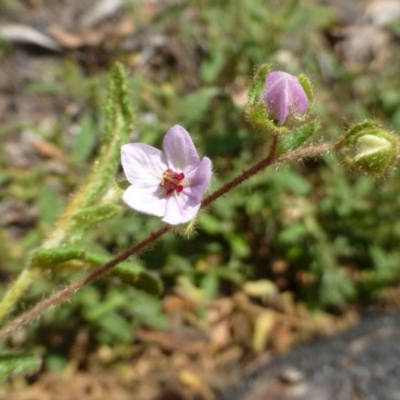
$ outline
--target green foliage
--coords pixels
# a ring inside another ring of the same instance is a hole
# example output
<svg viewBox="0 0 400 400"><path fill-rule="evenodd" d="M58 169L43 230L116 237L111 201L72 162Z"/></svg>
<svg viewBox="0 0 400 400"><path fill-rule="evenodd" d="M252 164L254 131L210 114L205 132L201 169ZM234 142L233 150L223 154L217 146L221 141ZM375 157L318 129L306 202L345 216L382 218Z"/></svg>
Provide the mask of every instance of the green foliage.
<svg viewBox="0 0 400 400"><path fill-rule="evenodd" d="M88 184L84 187L84 191L81 195L81 208L91 206L96 202L98 198L110 184L115 174L116 169L119 163L121 146L128 141L129 133L133 130L134 116L130 99L126 75L123 66L117 63L112 69L109 84L108 98L105 106L106 114L106 123L102 139L102 145L100 153L95 162L91 173L88 179Z"/></svg>
<svg viewBox="0 0 400 400"><path fill-rule="evenodd" d="M315 101L315 96L313 91L311 82L309 78L303 74L302 74L298 76L298 79L306 94L309 101L309 105L308 112L309 114L312 109Z"/></svg>
<svg viewBox="0 0 400 400"><path fill-rule="evenodd" d="M278 155L281 155L297 149L303 145L320 127L320 122L314 119L312 122L306 123L298 128L293 130L279 138L278 151L277 150Z"/></svg>
<svg viewBox="0 0 400 400"><path fill-rule="evenodd" d="M5 171L1 178L7 194L20 201L38 203L41 223L11 249L12 237L1 236L3 262L16 268L42 237L43 231L52 230L67 194L82 183L82 179L93 163L88 186L83 189L68 217L73 223L62 243L30 253L33 267L54 273L36 283L34 291L38 298L43 298L42 286L51 292L65 283L65 270L69 280L82 276L80 270L96 268L109 260L113 254L143 239L159 225L159 219L124 210L109 197L113 182L119 195L127 186L121 175L114 180L118 166L120 144L128 142L133 125L139 141L159 145L165 131L176 123L183 124L193 136L200 152L212 158L215 174L210 190L214 190L267 154L259 123L255 133L235 99L235 94L245 92L256 66L265 64L298 75L305 71L312 78L317 120L308 120L294 132L280 131L278 154L283 154L304 146L321 125L322 140L339 139L346 125L371 116L379 118L383 125L400 129L400 96L398 92L400 55L396 55L391 65L379 73L348 71L326 45L324 31L333 24L333 11L328 7L304 5L299 1L191 1L189 17L184 13L185 3L160 14L151 29L162 35L172 35L171 42L183 52L163 58L163 52L157 53L156 67L150 61L146 67L131 66L133 72L126 76L120 63L113 68L106 102L103 76L85 76L78 62L71 59L60 68L51 87L30 85L30 91L64 94L90 105L79 122L80 130L70 148L62 139L63 124L56 133L45 132L47 139L67 149L68 173L64 176L50 176L44 171ZM398 249L400 225L396 217L400 212L400 185L397 174L378 182L352 174L334 156L321 160L309 159L298 165L273 167L256 176L199 214L195 233L189 241L171 234L131 263L122 263L104 279L76 294L73 301L43 319L51 329L52 324L87 326L95 344L133 343L135 329L143 325L163 329L169 325L162 311L161 279L168 293L177 287L205 299L229 295L250 280L266 280L279 283L280 292L289 292L311 309L322 311L344 309L349 303L362 304L371 302L383 291L399 282L400 253ZM254 119L265 118L265 106L257 101L265 78L258 73L248 95ZM366 129L376 129L374 121L355 125L350 131L353 138ZM0 128L0 134L5 137L21 127L15 125ZM284 262L288 269L280 275L272 268L277 261ZM299 79L311 100L311 85L300 75ZM98 104L105 106L107 115L104 122ZM54 190L54 182L62 184L65 192ZM135 122L130 102L135 104L138 117ZM306 284L297 278L303 274L311 278ZM63 364L52 354L54 363Z"/></svg>
<svg viewBox="0 0 400 400"><path fill-rule="evenodd" d="M81 300L85 302L83 310L83 315L97 332L98 339L102 342L108 343L116 340L127 343L133 340L134 330L136 326L144 325L159 329L166 329L169 325L167 318L161 313L161 304L159 300L140 291L132 289L128 291L122 292L116 288L110 288L100 303L96 299L97 293L92 290L93 297L86 296ZM121 316L122 312L126 317Z"/></svg>
<svg viewBox="0 0 400 400"><path fill-rule="evenodd" d="M48 249L39 249L34 252L31 258L31 265L34 267L42 267L47 268L54 265L70 261L75 259L82 260L86 258L86 254L85 250L72 247L62 247L64 248Z"/></svg>
<svg viewBox="0 0 400 400"><path fill-rule="evenodd" d="M43 249L39 249L34 252L31 257L31 265L35 268L41 268L47 270L51 269L55 272L62 270L70 270L81 269L85 267L95 268L107 263L109 259L101 255L93 254L81 248L67 246L59 248ZM120 264L109 272L108 276L120 278L121 282L143 290L154 295L159 295L162 291L162 283L156 276L146 271L139 266L135 266L126 262Z"/></svg>
<svg viewBox="0 0 400 400"><path fill-rule="evenodd" d="M88 116L83 119L81 124L81 128L79 133L73 145L71 152L71 158L79 165L87 161L92 153L95 146L96 138L96 128L95 123L92 116Z"/></svg>
<svg viewBox="0 0 400 400"><path fill-rule="evenodd" d="M80 229L88 229L94 225L107 220L111 219L120 214L122 210L121 206L114 204L101 204L99 205L95 205L78 211L71 216L80 227Z"/></svg>
<svg viewBox="0 0 400 400"><path fill-rule="evenodd" d="M31 374L36 372L40 369L42 361L41 358L35 355L9 354L0 354L0 381L4 381L8 377L13 375L24 374Z"/></svg>
<svg viewBox="0 0 400 400"><path fill-rule="evenodd" d="M249 105L254 106L257 102L261 100L261 96L265 91L265 82L266 78L271 71L271 67L265 63L259 67L255 73L251 85L250 85L248 97L249 97Z"/></svg>

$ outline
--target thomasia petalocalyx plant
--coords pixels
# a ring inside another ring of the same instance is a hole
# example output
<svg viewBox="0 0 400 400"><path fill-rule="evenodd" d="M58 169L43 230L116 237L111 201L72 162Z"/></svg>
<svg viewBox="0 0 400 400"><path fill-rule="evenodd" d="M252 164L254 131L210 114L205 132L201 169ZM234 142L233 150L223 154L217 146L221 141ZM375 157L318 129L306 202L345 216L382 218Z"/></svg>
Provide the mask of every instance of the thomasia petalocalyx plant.
<svg viewBox="0 0 400 400"><path fill-rule="evenodd" d="M257 70L249 89L249 99L245 111L245 115L257 134L267 139L269 146L265 156L249 168L205 198L204 194L212 177L212 161L207 157L200 157L188 131L177 124L165 134L161 151L144 143L128 143L129 134L135 122L126 87L126 78L122 65L116 65L111 74L109 96L106 107L107 119L100 156L85 184L70 203L50 237L32 255L21 274L9 288L0 304L0 319L5 319L28 288L44 268L60 267L67 269L82 265L93 269L88 275L37 304L34 308L12 321L0 331L0 338L4 338L16 329L37 317L48 308L68 299L78 290L106 273L118 275L127 283L136 284L140 279L149 281L153 278L143 270L130 268L126 260L154 243L166 233L175 230L190 233L193 229L198 212L245 181L266 168L292 160L299 161L305 158L320 156L330 152L337 152L352 167L376 176L388 174L395 166L399 153L398 139L396 135L381 129L374 120L357 124L332 143L307 144L321 124L312 115L312 108L315 101L310 82L304 74L297 77L282 71L271 71L269 65L263 65ZM160 218L163 225L146 239L134 245L110 260L92 254L87 250L78 246L80 239L91 226L111 218L122 210L121 198L130 207L139 212ZM116 202L110 202L106 193L110 190L120 160L129 185Z"/></svg>

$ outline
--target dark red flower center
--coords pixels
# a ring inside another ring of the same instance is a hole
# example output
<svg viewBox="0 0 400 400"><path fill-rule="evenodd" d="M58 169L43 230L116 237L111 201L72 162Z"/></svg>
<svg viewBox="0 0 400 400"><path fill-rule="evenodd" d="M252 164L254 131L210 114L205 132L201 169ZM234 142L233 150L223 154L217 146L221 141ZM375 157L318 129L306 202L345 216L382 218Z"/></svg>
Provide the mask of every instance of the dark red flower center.
<svg viewBox="0 0 400 400"><path fill-rule="evenodd" d="M167 195L171 195L174 192L178 193L182 192L183 188L183 187L180 183L185 177L185 176L182 172L180 173L175 172L170 169L168 169L164 172L163 176L163 180L160 184L160 186L164 187Z"/></svg>

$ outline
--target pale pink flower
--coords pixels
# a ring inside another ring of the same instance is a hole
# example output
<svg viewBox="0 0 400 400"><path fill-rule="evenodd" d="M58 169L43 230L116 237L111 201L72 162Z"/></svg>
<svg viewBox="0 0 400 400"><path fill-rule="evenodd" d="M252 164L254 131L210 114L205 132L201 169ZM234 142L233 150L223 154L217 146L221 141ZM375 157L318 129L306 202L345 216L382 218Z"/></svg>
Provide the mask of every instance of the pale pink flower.
<svg viewBox="0 0 400 400"><path fill-rule="evenodd" d="M182 224L190 221L197 215L206 189L210 181L212 173L212 163L208 157L200 158L189 134L183 127L176 125L169 129L163 140L163 151L146 144L134 143L123 145L121 149L121 160L123 169L127 179L131 185L126 190L123 195L123 199L129 206L137 211L156 216L162 217L162 221L172 225Z"/></svg>
<svg viewBox="0 0 400 400"><path fill-rule="evenodd" d="M289 117L293 115L302 116L306 113L309 105L309 100L297 77L285 72L279 71L272 71L266 78L264 100L267 106L267 110L278 123L279 125L283 125L287 119Z"/></svg>

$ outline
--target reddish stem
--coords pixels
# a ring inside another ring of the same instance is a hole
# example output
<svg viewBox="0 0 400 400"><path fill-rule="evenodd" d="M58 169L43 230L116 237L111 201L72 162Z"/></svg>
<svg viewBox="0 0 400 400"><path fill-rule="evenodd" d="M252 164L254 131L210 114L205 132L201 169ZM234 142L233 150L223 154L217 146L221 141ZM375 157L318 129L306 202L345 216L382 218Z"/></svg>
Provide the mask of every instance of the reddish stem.
<svg viewBox="0 0 400 400"><path fill-rule="evenodd" d="M0 340L6 338L14 331L38 317L47 309L60 303L66 300L75 293L107 272L117 265L131 256L138 253L157 241L166 233L172 230L174 226L166 225L157 231L150 234L148 238L126 250L122 252L103 266L93 271L83 278L75 282L44 300L39 303L30 310L15 319L5 326L0 332ZM278 141L274 136L269 155L234 179L223 186L205 199L202 203L201 208L205 208L214 201L254 175L273 164L279 164L291 160L319 156L330 151L335 149L335 144L325 144L295 151L276 158L276 153Z"/></svg>

